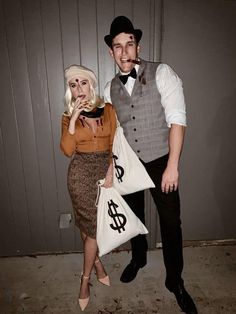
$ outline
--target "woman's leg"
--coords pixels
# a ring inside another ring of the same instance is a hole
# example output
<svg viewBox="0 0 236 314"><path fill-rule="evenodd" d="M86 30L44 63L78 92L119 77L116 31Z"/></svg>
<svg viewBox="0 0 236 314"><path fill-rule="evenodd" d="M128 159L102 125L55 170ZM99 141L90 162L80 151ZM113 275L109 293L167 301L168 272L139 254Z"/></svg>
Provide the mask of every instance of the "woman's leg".
<svg viewBox="0 0 236 314"><path fill-rule="evenodd" d="M100 279L106 277L107 275L107 274L101 260L99 258L98 254L96 254L94 265L95 270L97 277L98 278ZM87 236L82 232L81 233L81 237L83 241L84 243Z"/></svg>
<svg viewBox="0 0 236 314"><path fill-rule="evenodd" d="M101 279L105 278L107 275L107 274L101 260L100 260L98 256L96 256L96 259L94 265L96 275L98 280Z"/></svg>
<svg viewBox="0 0 236 314"><path fill-rule="evenodd" d="M80 292L79 297L80 299L84 299L88 297L89 295L89 280L83 280L83 278L90 277L91 272L96 258L97 252L97 244L96 239L94 239L90 237L83 234L82 238L84 242L84 257L83 274L81 282Z"/></svg>

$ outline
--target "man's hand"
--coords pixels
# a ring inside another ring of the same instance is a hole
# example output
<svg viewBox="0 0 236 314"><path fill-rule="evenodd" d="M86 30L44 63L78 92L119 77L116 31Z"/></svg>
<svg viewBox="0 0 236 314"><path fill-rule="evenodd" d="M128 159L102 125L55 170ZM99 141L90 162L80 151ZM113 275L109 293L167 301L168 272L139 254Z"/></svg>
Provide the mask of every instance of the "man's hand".
<svg viewBox="0 0 236 314"><path fill-rule="evenodd" d="M178 181L179 177L178 166L183 143L185 130L185 127L180 125L172 124L170 129L169 136L169 156L166 169L165 170L162 177L161 188L163 193L170 193L168 192L176 191L178 187Z"/></svg>
<svg viewBox="0 0 236 314"><path fill-rule="evenodd" d="M162 177L161 188L163 193L168 193L174 191L176 191L178 187L178 180L179 176L178 169L174 166L168 165L164 172Z"/></svg>

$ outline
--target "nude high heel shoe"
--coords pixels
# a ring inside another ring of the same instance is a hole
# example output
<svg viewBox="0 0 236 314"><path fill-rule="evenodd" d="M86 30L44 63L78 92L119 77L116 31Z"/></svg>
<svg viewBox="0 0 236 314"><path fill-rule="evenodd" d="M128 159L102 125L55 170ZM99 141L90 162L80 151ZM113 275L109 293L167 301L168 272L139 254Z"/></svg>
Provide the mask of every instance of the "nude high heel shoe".
<svg viewBox="0 0 236 314"><path fill-rule="evenodd" d="M89 302L90 296L86 297L88 298L78 298L79 305L82 311L84 311L87 306ZM81 285L83 280L84 280L87 281L85 280L89 281L89 280L90 278L91 277L87 276L82 275L81 280ZM88 285L89 285L89 282L88 281Z"/></svg>
<svg viewBox="0 0 236 314"><path fill-rule="evenodd" d="M106 277L100 278L98 277L98 273L96 271L95 275L96 273L97 279L98 281L103 284L107 286L110 286L110 280L108 275L104 276ZM99 263L101 262L98 258L95 262L95 264Z"/></svg>

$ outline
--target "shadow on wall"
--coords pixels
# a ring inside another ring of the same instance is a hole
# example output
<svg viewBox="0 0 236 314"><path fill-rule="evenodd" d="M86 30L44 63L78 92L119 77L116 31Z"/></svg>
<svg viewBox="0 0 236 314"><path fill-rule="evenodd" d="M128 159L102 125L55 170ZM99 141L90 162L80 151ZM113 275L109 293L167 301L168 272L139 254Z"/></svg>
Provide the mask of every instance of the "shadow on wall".
<svg viewBox="0 0 236 314"><path fill-rule="evenodd" d="M214 163L216 166L213 176L213 180L212 185L214 194L220 211L222 227L227 238L236 238L236 196L236 145L235 141L236 133L236 107L235 103L236 97L236 91L232 96L224 99L222 101L216 112L212 125L209 129L209 133L207 136L208 142L210 147L213 147L216 153L215 157L216 159Z"/></svg>

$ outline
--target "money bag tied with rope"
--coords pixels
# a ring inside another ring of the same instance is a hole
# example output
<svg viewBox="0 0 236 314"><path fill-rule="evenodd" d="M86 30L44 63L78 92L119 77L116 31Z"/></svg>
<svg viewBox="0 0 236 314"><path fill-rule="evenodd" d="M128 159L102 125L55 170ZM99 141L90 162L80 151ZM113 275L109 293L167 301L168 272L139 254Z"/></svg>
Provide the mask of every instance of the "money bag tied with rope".
<svg viewBox="0 0 236 314"><path fill-rule="evenodd" d="M97 233L96 237L99 251L99 257L110 252L122 244L128 241L135 236L139 234L145 234L149 232L144 225L140 220L133 212L125 201L119 193L113 187L109 188L105 188L101 186L104 182L102 179L98 184L99 186L99 190L97 200Z"/></svg>
<svg viewBox="0 0 236 314"><path fill-rule="evenodd" d="M117 119L117 126L114 138L112 151L113 153L113 185L116 190L122 195L133 193L142 190L155 187L153 182L147 172L145 168L134 151L132 149L124 136L123 129L120 125Z"/></svg>

